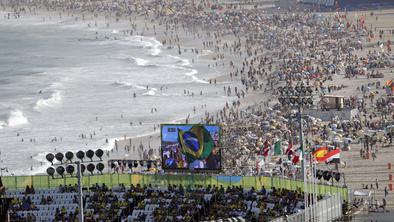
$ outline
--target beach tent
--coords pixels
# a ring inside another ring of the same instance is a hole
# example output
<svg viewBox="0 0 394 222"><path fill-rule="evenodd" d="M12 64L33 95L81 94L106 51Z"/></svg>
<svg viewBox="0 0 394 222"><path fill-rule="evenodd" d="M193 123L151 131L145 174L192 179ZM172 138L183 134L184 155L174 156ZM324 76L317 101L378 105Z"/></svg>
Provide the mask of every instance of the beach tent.
<svg viewBox="0 0 394 222"><path fill-rule="evenodd" d="M365 190L361 190L363 191L356 190L356 192L355 190L353 194L354 196L363 197L370 197L371 195L371 191Z"/></svg>

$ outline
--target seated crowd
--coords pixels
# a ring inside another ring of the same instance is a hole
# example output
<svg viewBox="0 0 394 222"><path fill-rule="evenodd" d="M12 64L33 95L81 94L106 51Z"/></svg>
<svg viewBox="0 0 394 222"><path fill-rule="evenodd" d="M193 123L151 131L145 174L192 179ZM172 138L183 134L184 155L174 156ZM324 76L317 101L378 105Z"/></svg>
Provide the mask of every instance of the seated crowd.
<svg viewBox="0 0 394 222"><path fill-rule="evenodd" d="M206 186L198 185L185 187L181 185L170 185L165 188L154 187L150 185L146 186L134 185L127 187L123 185L110 189L105 184L97 185L84 190L84 211L85 221L120 221L124 222L135 221L188 221L201 221L223 219L234 217L241 217L248 221L268 221L272 219L296 213L304 207L304 198L301 190L294 191L283 189L266 189L263 185L262 189L246 189L240 186L234 186L226 188L222 186ZM5 196L13 197L9 210L12 221L78 221L77 191L76 186L61 186L55 190L39 190L35 192L33 187L27 187L25 192L8 191Z"/></svg>
<svg viewBox="0 0 394 222"><path fill-rule="evenodd" d="M77 205L78 201L76 193L77 189L75 185L66 185L64 186L60 185L58 189L38 190L36 191L33 186L27 186L24 191L6 191L4 196L12 198L10 202L9 213L11 221L21 222L40 221L75 221L79 211ZM47 214L43 215L44 210Z"/></svg>

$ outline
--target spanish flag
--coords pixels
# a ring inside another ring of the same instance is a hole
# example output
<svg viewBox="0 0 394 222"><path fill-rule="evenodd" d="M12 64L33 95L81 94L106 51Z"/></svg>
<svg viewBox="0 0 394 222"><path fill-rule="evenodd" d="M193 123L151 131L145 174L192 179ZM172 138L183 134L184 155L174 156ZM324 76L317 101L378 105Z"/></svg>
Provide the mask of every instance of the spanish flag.
<svg viewBox="0 0 394 222"><path fill-rule="evenodd" d="M321 147L312 152L312 154L315 158L317 162L324 162L326 158L325 157L329 151L328 147Z"/></svg>
<svg viewBox="0 0 394 222"><path fill-rule="evenodd" d="M183 131L178 128L178 139L181 146L181 150L183 154L188 158L188 162L192 162L197 159L202 160L206 159L211 153L215 145L213 140L209 132L201 125L194 125L191 129L187 131Z"/></svg>

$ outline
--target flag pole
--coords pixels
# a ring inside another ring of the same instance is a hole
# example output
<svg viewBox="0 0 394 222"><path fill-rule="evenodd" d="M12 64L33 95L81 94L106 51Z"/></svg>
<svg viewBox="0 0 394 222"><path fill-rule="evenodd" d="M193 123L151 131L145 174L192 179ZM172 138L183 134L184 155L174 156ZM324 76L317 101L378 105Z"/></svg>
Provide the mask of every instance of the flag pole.
<svg viewBox="0 0 394 222"><path fill-rule="evenodd" d="M308 191L307 184L306 169L306 165L305 156L306 158L305 152L303 146L303 138L302 119L301 106L298 106L299 127L300 133L300 141L301 155L302 157L301 162L302 168L301 166L301 171L303 179L304 185L304 193L305 217L305 221L307 221L309 220L308 215L308 209L307 211L308 203L308 194L307 189Z"/></svg>

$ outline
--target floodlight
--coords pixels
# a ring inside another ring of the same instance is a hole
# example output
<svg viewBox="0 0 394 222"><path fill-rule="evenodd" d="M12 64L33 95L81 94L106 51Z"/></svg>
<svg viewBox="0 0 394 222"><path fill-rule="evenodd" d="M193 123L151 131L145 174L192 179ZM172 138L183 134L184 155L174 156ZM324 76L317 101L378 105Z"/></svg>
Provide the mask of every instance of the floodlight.
<svg viewBox="0 0 394 222"><path fill-rule="evenodd" d="M55 169L53 167L49 167L49 169L48 167L46 171L48 175L52 176L53 179L55 173Z"/></svg>
<svg viewBox="0 0 394 222"><path fill-rule="evenodd" d="M86 157L87 155L88 159L89 157L92 162L94 160L92 159L94 155L94 151L93 150L89 150L86 152Z"/></svg>
<svg viewBox="0 0 394 222"><path fill-rule="evenodd" d="M81 166L81 170L80 168L81 172L82 176L84 172L85 172L86 168L86 166L84 164L79 165Z"/></svg>
<svg viewBox="0 0 394 222"><path fill-rule="evenodd" d="M52 166L53 165L54 155L51 153L50 153L46 155L46 159L50 162L51 162Z"/></svg>
<svg viewBox="0 0 394 222"><path fill-rule="evenodd" d="M87 165L87 169L93 176L93 172L95 168L95 165L91 163Z"/></svg>
<svg viewBox="0 0 394 222"><path fill-rule="evenodd" d="M69 151L67 152L66 152L65 156L67 160L69 160L71 163L74 156L73 152Z"/></svg>
<svg viewBox="0 0 394 222"><path fill-rule="evenodd" d="M84 156L85 158L85 153L82 151L78 151L76 154L77 158L81 160L83 163Z"/></svg>
<svg viewBox="0 0 394 222"><path fill-rule="evenodd" d="M104 168L104 164L102 163L98 163L96 164L96 168L102 175L103 173L102 172Z"/></svg>
<svg viewBox="0 0 394 222"><path fill-rule="evenodd" d="M102 161L102 157L104 153L103 150L99 149L95 151L95 155L101 160L99 161Z"/></svg>
<svg viewBox="0 0 394 222"><path fill-rule="evenodd" d="M70 174L71 175L74 173L75 169L73 165L68 165L66 168L66 172Z"/></svg>
<svg viewBox="0 0 394 222"><path fill-rule="evenodd" d="M56 172L63 177L64 175L65 170L63 166L59 166L56 168Z"/></svg>
<svg viewBox="0 0 394 222"><path fill-rule="evenodd" d="M64 157L63 153L60 152L56 154L55 157L58 161L62 163L62 161Z"/></svg>

